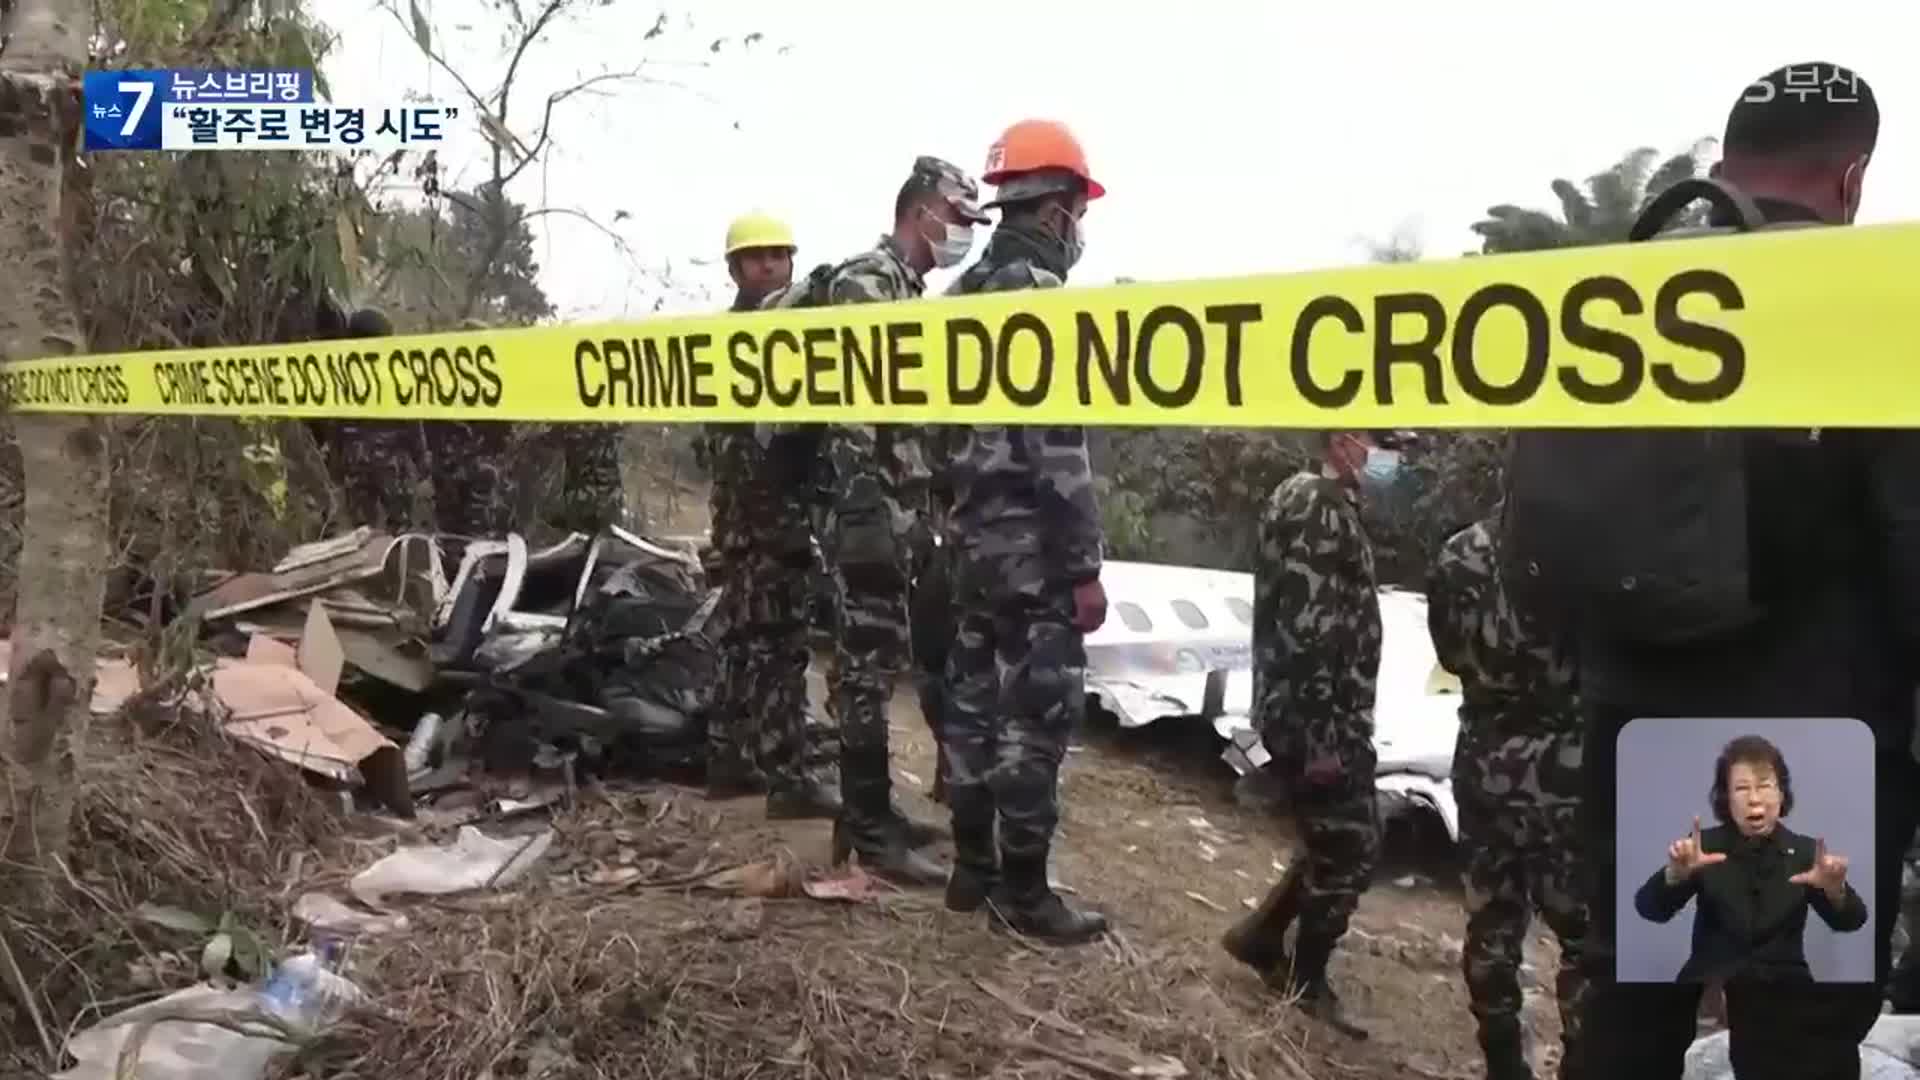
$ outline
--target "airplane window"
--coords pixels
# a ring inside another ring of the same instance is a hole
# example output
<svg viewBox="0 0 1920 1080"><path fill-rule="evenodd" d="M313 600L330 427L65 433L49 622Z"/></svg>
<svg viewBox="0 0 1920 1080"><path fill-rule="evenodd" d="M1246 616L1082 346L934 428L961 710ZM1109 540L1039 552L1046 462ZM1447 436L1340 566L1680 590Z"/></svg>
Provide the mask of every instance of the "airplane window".
<svg viewBox="0 0 1920 1080"><path fill-rule="evenodd" d="M1209 622L1203 612L1195 605L1189 601L1182 599L1172 600L1172 607L1176 614L1187 627L1198 630L1208 628Z"/></svg>
<svg viewBox="0 0 1920 1080"><path fill-rule="evenodd" d="M1116 609L1124 625L1130 630L1141 633L1150 632L1153 628L1152 622L1143 609L1131 602L1122 601L1116 605Z"/></svg>
<svg viewBox="0 0 1920 1080"><path fill-rule="evenodd" d="M1249 627L1253 625L1253 608L1247 601L1238 597L1229 597L1226 601L1228 607L1238 620Z"/></svg>

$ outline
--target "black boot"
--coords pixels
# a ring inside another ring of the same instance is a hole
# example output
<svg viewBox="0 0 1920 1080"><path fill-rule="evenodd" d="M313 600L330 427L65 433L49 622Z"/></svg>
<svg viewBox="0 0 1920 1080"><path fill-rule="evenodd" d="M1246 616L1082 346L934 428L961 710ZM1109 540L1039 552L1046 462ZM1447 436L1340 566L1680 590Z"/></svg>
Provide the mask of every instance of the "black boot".
<svg viewBox="0 0 1920 1080"><path fill-rule="evenodd" d="M905 886L937 886L947 882L947 869L917 853L907 842L905 832L891 807L891 781L886 750L843 751L841 770L843 810L836 819L833 838L833 864L843 865L851 854L858 853L862 867L875 875Z"/></svg>
<svg viewBox="0 0 1920 1080"><path fill-rule="evenodd" d="M984 822L976 820L956 821L954 828L955 864L947 885L945 904L948 909L957 912L968 913L978 910L1000 883L1000 871L993 818L989 812Z"/></svg>
<svg viewBox="0 0 1920 1080"><path fill-rule="evenodd" d="M1482 1025L1480 1040L1487 1062L1486 1080L1536 1080L1527 1058L1522 1035L1517 1018L1507 1018L1503 1023ZM1570 1075L1563 1065L1562 1076Z"/></svg>
<svg viewBox="0 0 1920 1080"><path fill-rule="evenodd" d="M1283 939L1298 911L1303 880L1302 863L1296 861L1276 884L1271 887L1259 906L1228 929L1221 941L1222 947L1237 960L1255 969L1271 985L1287 979L1290 965Z"/></svg>
<svg viewBox="0 0 1920 1080"><path fill-rule="evenodd" d="M766 775L749 763L736 756L717 758L710 754L706 771L706 797L713 800L724 800L753 795L766 795L769 791Z"/></svg>
<svg viewBox="0 0 1920 1080"><path fill-rule="evenodd" d="M841 798L829 787L813 777L803 776L797 782L773 787L767 796L766 810L767 818L775 820L821 819L836 819L842 812L843 804Z"/></svg>
<svg viewBox="0 0 1920 1080"><path fill-rule="evenodd" d="M1048 944L1067 945L1086 943L1106 932L1108 924L1105 915L1072 909L1051 887L1047 877L1047 855L1044 849L1038 856L1017 856L1002 852L1000 882L990 896L991 912L995 925Z"/></svg>
<svg viewBox="0 0 1920 1080"><path fill-rule="evenodd" d="M908 816L896 806L890 806L888 812L894 827L900 834L903 843L910 848L923 848L934 844L945 835L945 831L935 824L918 821Z"/></svg>
<svg viewBox="0 0 1920 1080"><path fill-rule="evenodd" d="M1293 990L1299 994L1298 1005L1301 1011L1354 1040L1366 1040L1370 1034L1346 1014L1341 1000L1328 981L1327 968L1336 942L1314 937L1301 937L1296 943L1290 981Z"/></svg>

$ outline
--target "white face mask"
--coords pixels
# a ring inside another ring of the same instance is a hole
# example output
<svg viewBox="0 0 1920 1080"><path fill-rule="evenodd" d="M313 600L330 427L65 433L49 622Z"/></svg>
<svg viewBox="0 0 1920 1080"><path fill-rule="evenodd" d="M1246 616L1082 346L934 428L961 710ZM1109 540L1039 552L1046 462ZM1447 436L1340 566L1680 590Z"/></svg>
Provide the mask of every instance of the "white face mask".
<svg viewBox="0 0 1920 1080"><path fill-rule="evenodd" d="M929 239L930 250L935 266L943 269L955 266L962 262L970 252L974 241L974 232L970 226L953 223L935 221L942 227L942 235Z"/></svg>
<svg viewBox="0 0 1920 1080"><path fill-rule="evenodd" d="M1397 478L1401 465L1401 457L1400 452L1377 447L1369 447L1363 468L1363 478L1371 484L1378 486L1389 486Z"/></svg>

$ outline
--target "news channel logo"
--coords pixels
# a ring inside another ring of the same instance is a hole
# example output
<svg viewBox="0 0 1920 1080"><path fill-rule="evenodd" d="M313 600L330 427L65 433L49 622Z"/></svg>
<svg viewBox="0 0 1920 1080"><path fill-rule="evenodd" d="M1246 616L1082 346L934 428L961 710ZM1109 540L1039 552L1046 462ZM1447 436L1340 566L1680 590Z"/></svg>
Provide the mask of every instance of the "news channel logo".
<svg viewBox="0 0 1920 1080"><path fill-rule="evenodd" d="M117 150L154 151L165 149L164 115L169 107L185 104L265 103L286 105L313 102L314 79L310 71L279 69L220 71L197 69L93 71L83 75L84 147L88 152Z"/></svg>
<svg viewBox="0 0 1920 1080"><path fill-rule="evenodd" d="M1791 97L1802 103L1816 98L1830 104L1852 104L1861 101L1858 75L1840 66L1815 63L1785 68L1777 84L1768 78L1753 82L1742 95L1742 101L1755 104L1765 104L1783 96Z"/></svg>
<svg viewBox="0 0 1920 1080"><path fill-rule="evenodd" d="M406 149L444 143L446 122L458 118L459 109L438 105L350 106L315 100L315 82L311 71L280 69L222 71L185 69L88 72L83 78L84 146L87 151L287 150L318 151Z"/></svg>

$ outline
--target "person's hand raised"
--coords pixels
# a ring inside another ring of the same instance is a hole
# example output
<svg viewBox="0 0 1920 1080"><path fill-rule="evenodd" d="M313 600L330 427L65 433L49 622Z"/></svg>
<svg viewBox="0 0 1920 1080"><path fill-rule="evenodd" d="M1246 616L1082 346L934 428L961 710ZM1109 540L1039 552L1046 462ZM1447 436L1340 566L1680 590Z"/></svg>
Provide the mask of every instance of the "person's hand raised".
<svg viewBox="0 0 1920 1080"><path fill-rule="evenodd" d="M1790 877L1789 882L1819 889L1831 897L1844 896L1848 861L1844 855L1829 854L1823 839L1817 839L1815 856L1811 869Z"/></svg>
<svg viewBox="0 0 1920 1080"><path fill-rule="evenodd" d="M1695 815L1691 833L1669 844L1667 863L1664 873L1667 883L1676 885L1690 878L1701 868L1724 861L1728 857L1723 853L1708 853L1703 850L1700 819Z"/></svg>

